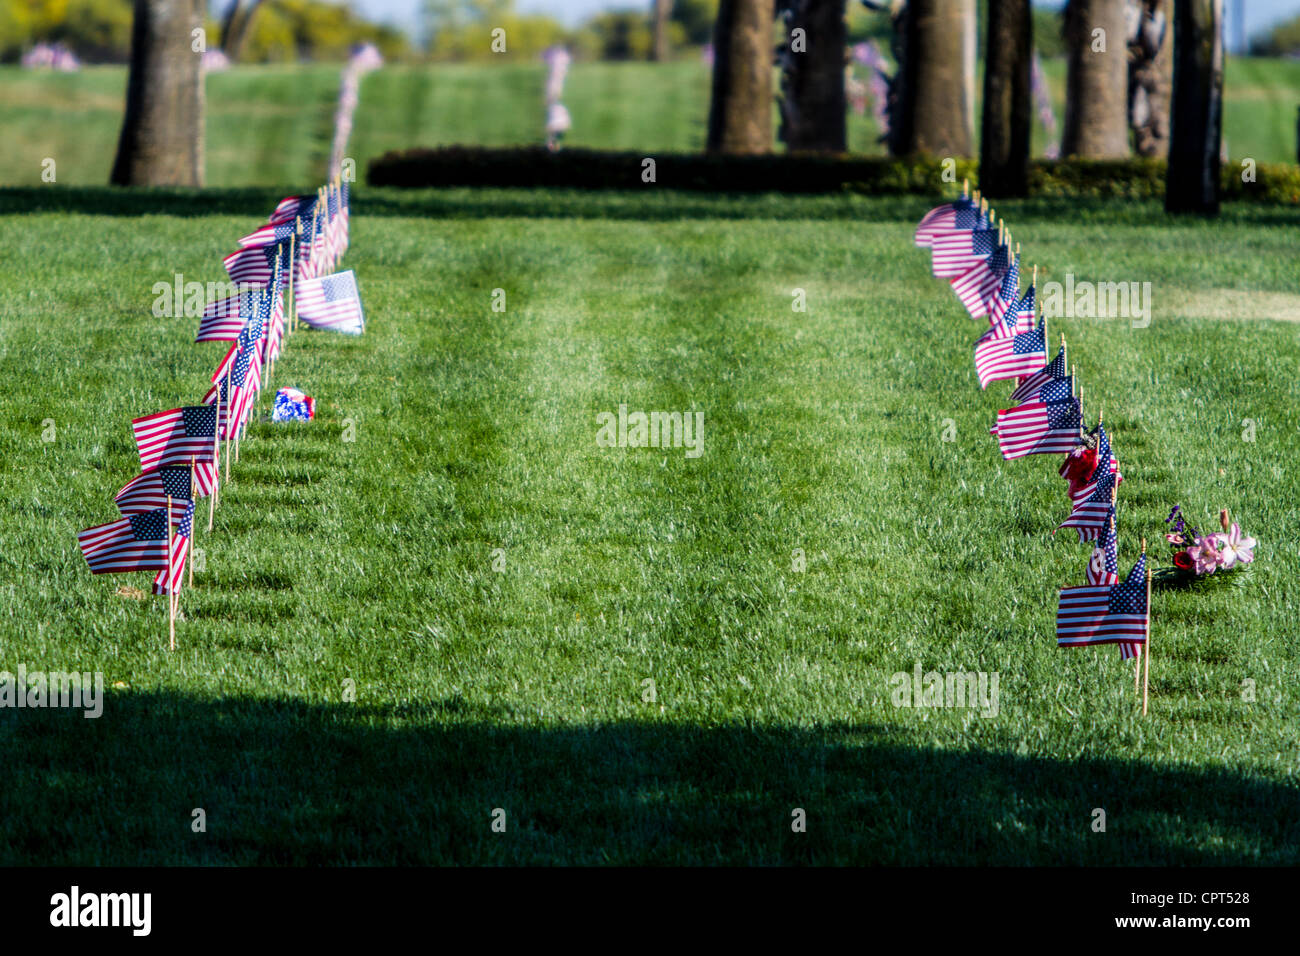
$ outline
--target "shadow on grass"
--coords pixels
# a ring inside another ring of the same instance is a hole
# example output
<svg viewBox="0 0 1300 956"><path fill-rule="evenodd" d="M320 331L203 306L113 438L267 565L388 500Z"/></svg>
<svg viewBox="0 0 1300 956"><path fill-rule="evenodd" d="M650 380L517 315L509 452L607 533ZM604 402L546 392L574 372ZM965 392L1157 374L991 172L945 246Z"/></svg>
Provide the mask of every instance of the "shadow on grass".
<svg viewBox="0 0 1300 956"><path fill-rule="evenodd" d="M550 188L510 189L464 187L416 190L355 186L352 209L355 216L445 219L527 218L532 219L589 219L634 221L717 220L831 220L915 224L940 199L913 195L888 196L714 193L683 191L654 187L624 192ZM64 213L122 217L157 215L195 217L214 215L246 216L255 221L263 221L281 198L295 191L287 187L224 189L128 189L48 186L0 188L0 215ZM1252 227L1295 226L1300 223L1299 209L1238 203L1226 204L1218 221L1165 216L1157 202L1060 198L999 202L998 211L1023 225L1036 220L1122 226L1208 228L1244 223Z"/></svg>
<svg viewBox="0 0 1300 956"><path fill-rule="evenodd" d="M0 796L0 864L635 864L1293 864L1300 860L1300 799L1292 785L1218 770L1160 768L1116 757L1075 761L984 751L942 751L909 744L877 727L836 726L820 730L736 725L702 728L650 723L521 729L505 711L456 699L389 707L111 692L97 721L73 711L0 710L0 752L7 779ZM791 811L798 806L808 813L807 833L791 832ZM1093 807L1107 810L1107 833L1091 832ZM507 833L490 831L492 808L506 810ZM206 811L207 833L190 830L195 807Z"/></svg>

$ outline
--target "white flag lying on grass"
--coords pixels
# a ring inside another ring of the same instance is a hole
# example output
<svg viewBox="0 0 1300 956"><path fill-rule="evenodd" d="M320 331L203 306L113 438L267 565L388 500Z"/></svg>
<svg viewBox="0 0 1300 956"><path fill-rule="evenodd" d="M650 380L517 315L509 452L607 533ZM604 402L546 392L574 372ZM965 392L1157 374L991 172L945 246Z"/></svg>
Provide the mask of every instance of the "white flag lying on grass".
<svg viewBox="0 0 1300 956"><path fill-rule="evenodd" d="M353 271L347 271L305 280L299 283L295 292L299 319L312 327L352 334L361 334L364 330L364 316Z"/></svg>

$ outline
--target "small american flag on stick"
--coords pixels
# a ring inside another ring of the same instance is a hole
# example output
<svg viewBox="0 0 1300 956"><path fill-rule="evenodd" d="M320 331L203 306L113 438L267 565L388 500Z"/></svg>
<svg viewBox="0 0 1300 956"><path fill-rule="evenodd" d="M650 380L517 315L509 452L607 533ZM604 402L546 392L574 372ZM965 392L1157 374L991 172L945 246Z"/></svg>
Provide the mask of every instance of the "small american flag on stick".
<svg viewBox="0 0 1300 956"><path fill-rule="evenodd" d="M177 408L133 420L132 425L143 472L165 465L188 465L192 458L196 462L214 462L213 442L216 426L216 409L208 405Z"/></svg>
<svg viewBox="0 0 1300 956"><path fill-rule="evenodd" d="M975 344L975 367L981 389L994 381L1010 379L1031 374L1046 362L1046 336L1045 319L1034 330L1009 337L991 337L988 332Z"/></svg>
<svg viewBox="0 0 1300 956"><path fill-rule="evenodd" d="M196 462L194 466L194 481L191 489L191 470L189 466L166 466L142 473L125 485L115 496L114 500L123 516L146 512L166 507L168 495L174 499L189 499L193 497L205 497L211 494L216 482L216 462Z"/></svg>
<svg viewBox="0 0 1300 956"><path fill-rule="evenodd" d="M1147 600L1146 557L1144 553L1123 582L1110 585L1083 585L1060 589L1056 625L1058 646L1063 647L1113 643L1146 644L1150 612Z"/></svg>
<svg viewBox="0 0 1300 956"><path fill-rule="evenodd" d="M984 227L986 222L977 205L967 197L963 197L955 202L943 205L931 210L918 225L914 238L916 246L924 248L930 247L934 239L941 235L956 231L967 231Z"/></svg>
<svg viewBox="0 0 1300 956"><path fill-rule="evenodd" d="M193 531L194 501L172 501L175 534L170 541L170 560L168 566L159 571L155 578L152 591L156 595L167 595L178 594L183 581L183 574Z"/></svg>
<svg viewBox="0 0 1300 956"><path fill-rule="evenodd" d="M935 277L955 277L961 275L982 261L992 256L999 243L997 229L979 229L966 231L957 231L935 238L931 246L932 256L932 272Z"/></svg>
<svg viewBox="0 0 1300 956"><path fill-rule="evenodd" d="M1010 397L1012 402L1023 402L1031 399L1045 386L1054 381L1062 380L1067 378L1065 349L1062 347L1055 358L1029 377L1014 391Z"/></svg>
<svg viewBox="0 0 1300 956"><path fill-rule="evenodd" d="M125 517L115 521L85 529L78 534L78 544L93 574L122 573L144 570L166 570L168 563L168 547L169 533L166 507L159 509Z"/></svg>
<svg viewBox="0 0 1300 956"><path fill-rule="evenodd" d="M1005 459L1009 460L1036 454L1058 453L1069 450L1077 442L1080 424L1079 400L1069 395L1068 382L1062 382L1048 388L1061 387L1062 397L1055 400L1025 403L1012 409L999 411L994 431L998 438L1000 451Z"/></svg>
<svg viewBox="0 0 1300 956"><path fill-rule="evenodd" d="M364 330L364 317L353 271L347 271L304 281L296 289L298 316L304 322L313 327L353 334L361 334Z"/></svg>

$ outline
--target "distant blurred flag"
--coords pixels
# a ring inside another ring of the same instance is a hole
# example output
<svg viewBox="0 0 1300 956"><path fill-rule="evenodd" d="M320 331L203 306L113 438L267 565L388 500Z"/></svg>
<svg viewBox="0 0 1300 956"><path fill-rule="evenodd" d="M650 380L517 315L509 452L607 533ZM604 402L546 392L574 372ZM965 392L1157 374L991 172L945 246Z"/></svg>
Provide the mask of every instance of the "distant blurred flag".
<svg viewBox="0 0 1300 956"><path fill-rule="evenodd" d="M193 501L179 503L172 501L173 521L176 527L175 534L171 541L170 564L158 572L153 583L153 593L157 595L167 595L179 592L183 582L183 575L193 531L193 520L195 505Z"/></svg>
<svg viewBox="0 0 1300 956"><path fill-rule="evenodd" d="M343 250L346 251L350 243L349 228L350 230L350 192L348 179L346 177L342 179L340 188L341 196L341 210L343 225L342 231L343 241Z"/></svg>
<svg viewBox="0 0 1300 956"><path fill-rule="evenodd" d="M994 381L1010 379L1031 374L1046 362L1045 342L1046 332L1044 320L1032 331L1004 338L993 338L988 333L975 344L975 365L977 377L982 389Z"/></svg>
<svg viewBox="0 0 1300 956"><path fill-rule="evenodd" d="M139 453L142 472L166 465L188 465L191 460L207 462L214 461L214 443L216 424L215 410L205 404L174 409L132 420L132 426Z"/></svg>
<svg viewBox="0 0 1300 956"><path fill-rule="evenodd" d="M277 256L288 257L288 242L277 244L244 248L226 257L223 263L232 281L239 284L264 286L271 281Z"/></svg>
<svg viewBox="0 0 1300 956"><path fill-rule="evenodd" d="M305 195L286 197L279 202L268 220L268 224L283 220L291 221L296 218L310 219L317 199L314 195Z"/></svg>
<svg viewBox="0 0 1300 956"><path fill-rule="evenodd" d="M968 231L956 231L935 238L931 244L932 260L932 274L936 277L957 277L992 255L999 244L997 231L993 229L980 229Z"/></svg>
<svg viewBox="0 0 1300 956"><path fill-rule="evenodd" d="M78 545L93 574L122 573L143 570L165 570L168 565L168 543L169 533L166 507L156 510L128 516L115 521L85 529L78 534ZM173 502L173 525L178 517L177 502ZM186 506L192 507L192 502L180 502L182 515Z"/></svg>
<svg viewBox="0 0 1300 956"><path fill-rule="evenodd" d="M1111 643L1146 644L1148 623L1147 586L1147 562L1143 554L1123 582L1109 585L1091 584L1061 588L1059 595L1056 628L1058 646L1063 647Z"/></svg>
<svg viewBox="0 0 1300 956"><path fill-rule="evenodd" d="M1030 400L1045 386L1052 382L1067 379L1066 358L1063 346L1050 363L1046 364L1036 372L1029 376L1011 395L1011 401L1019 403Z"/></svg>
<svg viewBox="0 0 1300 956"><path fill-rule="evenodd" d="M963 197L953 202L942 205L931 210L919 223L914 236L915 246L928 248L936 236L947 232L982 228L984 224L980 219L979 209L969 197Z"/></svg>
<svg viewBox="0 0 1300 956"><path fill-rule="evenodd" d="M244 248L257 247L287 242L294 233L295 218L291 216L286 218L275 220L261 227L250 234L239 239L239 245Z"/></svg>
<svg viewBox="0 0 1300 956"><path fill-rule="evenodd" d="M288 387L281 387L276 394L272 416L272 421L289 421L293 420L310 421L314 416L314 399L296 388Z"/></svg>
<svg viewBox="0 0 1300 956"><path fill-rule="evenodd" d="M1035 454L1059 453L1070 449L1078 440L1080 419L1078 399L1069 396L1068 383L1060 382L1046 388L1051 389L1061 386L1062 397L1051 401L1025 403L1012 409L1000 410L997 415L997 423L993 430L998 438L1000 451L1005 459L1009 460Z"/></svg>
<svg viewBox="0 0 1300 956"><path fill-rule="evenodd" d="M214 301L206 306L201 320L195 342L234 341L238 336L248 318L255 312L258 293L254 291L245 291L236 295Z"/></svg>
<svg viewBox="0 0 1300 956"><path fill-rule="evenodd" d="M364 317L353 271L348 271L303 281L295 291L299 319L313 327L353 334L361 334L364 330Z"/></svg>
<svg viewBox="0 0 1300 956"><path fill-rule="evenodd" d="M216 462L196 462L194 466L194 480L191 488L191 470L189 466L166 466L142 473L125 485L115 496L114 501L124 516L165 508L169 496L173 499L187 499L209 496L216 483Z"/></svg>
<svg viewBox="0 0 1300 956"><path fill-rule="evenodd" d="M988 314L990 298L998 291L1010 268L1009 249L1003 244L999 244L988 259L980 262L961 275L950 280L952 290L973 318L978 318Z"/></svg>

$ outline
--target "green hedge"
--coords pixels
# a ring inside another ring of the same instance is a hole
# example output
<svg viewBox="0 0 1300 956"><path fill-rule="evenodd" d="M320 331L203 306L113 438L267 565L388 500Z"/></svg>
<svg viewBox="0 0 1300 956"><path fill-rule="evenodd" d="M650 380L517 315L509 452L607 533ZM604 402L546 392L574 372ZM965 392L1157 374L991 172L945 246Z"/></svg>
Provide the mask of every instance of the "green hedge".
<svg viewBox="0 0 1300 956"><path fill-rule="evenodd" d="M498 148L452 146L435 149L416 149L385 154L369 162L367 181L370 185L421 188L444 186L523 187L560 187L594 189L644 189L645 160L654 159L655 185L667 188L724 192L750 192L898 194L939 195L947 190L940 160L789 154L743 157L696 154L651 154L573 149L551 152L542 147ZM1032 196L1149 199L1164 197L1164 161L1133 159L1121 161L1041 160L1030 163L1030 192ZM1254 183L1243 183L1240 163L1228 163L1223 169L1224 199L1300 205L1300 166L1260 163ZM978 183L978 164L971 160L957 160L948 183L966 178Z"/></svg>

